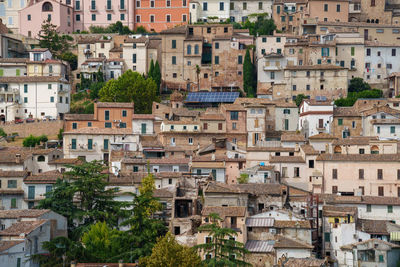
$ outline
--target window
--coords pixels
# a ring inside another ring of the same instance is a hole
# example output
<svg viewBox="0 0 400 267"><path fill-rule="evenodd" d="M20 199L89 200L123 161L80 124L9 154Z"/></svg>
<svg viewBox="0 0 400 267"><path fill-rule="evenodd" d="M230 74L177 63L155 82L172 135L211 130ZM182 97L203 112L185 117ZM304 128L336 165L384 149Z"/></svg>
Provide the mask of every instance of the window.
<svg viewBox="0 0 400 267"><path fill-rule="evenodd" d="M171 47L172 49L176 49L176 40L172 40L171 43Z"/></svg>
<svg viewBox="0 0 400 267"><path fill-rule="evenodd" d="M105 114L105 120L109 120L110 118L110 111L108 110L106 110L104 114Z"/></svg>
<svg viewBox="0 0 400 267"><path fill-rule="evenodd" d="M270 78L271 80L275 79L275 73L273 72L270 73Z"/></svg>
<svg viewBox="0 0 400 267"><path fill-rule="evenodd" d="M166 22L171 22L171 16L172 15L168 14L166 16Z"/></svg>
<svg viewBox="0 0 400 267"><path fill-rule="evenodd" d="M54 103L54 97L52 95L50 98L50 102L53 103Z"/></svg>
<svg viewBox="0 0 400 267"><path fill-rule="evenodd" d="M208 4L209 3L205 2L203 4L203 11L207 11L208 9Z"/></svg>
<svg viewBox="0 0 400 267"><path fill-rule="evenodd" d="M281 16L281 21L284 22L285 22L285 18L287 18L285 16Z"/></svg>
<svg viewBox="0 0 400 267"><path fill-rule="evenodd" d="M72 139L71 142L71 149L76 149L76 139Z"/></svg>
<svg viewBox="0 0 400 267"><path fill-rule="evenodd" d="M372 210L371 205L372 204L367 204L366 209L367 212L371 212L371 208Z"/></svg>
<svg viewBox="0 0 400 267"><path fill-rule="evenodd" d="M332 179L337 179L338 175L337 169L332 169Z"/></svg>
<svg viewBox="0 0 400 267"><path fill-rule="evenodd" d="M112 20L112 14L107 14L107 20L110 21Z"/></svg>
<svg viewBox="0 0 400 267"><path fill-rule="evenodd" d="M339 126L343 125L343 120L344 119L340 118L338 120L338 126Z"/></svg>
<svg viewBox="0 0 400 267"><path fill-rule="evenodd" d="M112 123L110 122L105 122L105 128L112 128Z"/></svg>
<svg viewBox="0 0 400 267"><path fill-rule="evenodd" d="M324 11L327 12L328 10L328 4L324 4Z"/></svg>
<svg viewBox="0 0 400 267"><path fill-rule="evenodd" d="M281 49L277 49L277 54L281 54L282 52L282 50Z"/></svg>
<svg viewBox="0 0 400 267"><path fill-rule="evenodd" d="M155 2L156 1L152 0L150 2L150 7L153 8L155 7Z"/></svg>
<svg viewBox="0 0 400 267"><path fill-rule="evenodd" d="M379 186L378 189L378 196L384 196L384 187L383 186Z"/></svg>
<svg viewBox="0 0 400 267"><path fill-rule="evenodd" d="M73 123L72 124L72 129L77 129L77 123L75 122Z"/></svg>
<svg viewBox="0 0 400 267"><path fill-rule="evenodd" d="M91 150L93 149L93 139L88 139L88 149Z"/></svg>
<svg viewBox="0 0 400 267"><path fill-rule="evenodd" d="M391 55L394 56L396 56L396 49L392 49L391 51Z"/></svg>
<svg viewBox="0 0 400 267"><path fill-rule="evenodd" d="M365 154L365 149L361 149L360 147L359 152L359 154Z"/></svg>
<svg viewBox="0 0 400 267"><path fill-rule="evenodd" d="M393 134L397 131L395 131L395 126L391 126L390 129L390 133Z"/></svg>
<svg viewBox="0 0 400 267"><path fill-rule="evenodd" d="M364 179L364 169L359 169L359 179Z"/></svg>
<svg viewBox="0 0 400 267"><path fill-rule="evenodd" d="M141 19L141 16L140 15L136 15L136 22L139 23L140 23Z"/></svg>
<svg viewBox="0 0 400 267"><path fill-rule="evenodd" d="M17 203L16 198L12 198L11 201L11 208L13 209L17 208Z"/></svg>
<svg viewBox="0 0 400 267"><path fill-rule="evenodd" d="M294 167L294 177L300 177L300 168L298 167Z"/></svg>
<svg viewBox="0 0 400 267"><path fill-rule="evenodd" d="M223 124L222 123L218 123L218 130L222 130L223 128Z"/></svg>
<svg viewBox="0 0 400 267"><path fill-rule="evenodd" d="M92 14L91 16L91 20L94 21L96 21L96 14Z"/></svg>
<svg viewBox="0 0 400 267"><path fill-rule="evenodd" d="M188 138L188 142L191 146L193 143L193 138Z"/></svg>
<svg viewBox="0 0 400 267"><path fill-rule="evenodd" d="M277 14L280 14L280 8L282 7L278 6L277 7Z"/></svg>
<svg viewBox="0 0 400 267"><path fill-rule="evenodd" d="M17 188L17 180L8 180L8 188Z"/></svg>
<svg viewBox="0 0 400 267"><path fill-rule="evenodd" d="M172 56L172 65L176 65L176 56Z"/></svg>
<svg viewBox="0 0 400 267"><path fill-rule="evenodd" d="M24 103L28 103L28 97L24 97Z"/></svg>
<svg viewBox="0 0 400 267"><path fill-rule="evenodd" d="M219 10L222 11L224 10L224 2L220 2L219 5Z"/></svg>
<svg viewBox="0 0 400 267"><path fill-rule="evenodd" d="M388 205L387 208L387 212L389 213L393 213L393 206L392 205Z"/></svg>
<svg viewBox="0 0 400 267"><path fill-rule="evenodd" d="M87 127L92 127L92 122L88 122L87 125Z"/></svg>
<svg viewBox="0 0 400 267"><path fill-rule="evenodd" d="M196 44L195 47L195 51L194 52L196 55L199 54L199 45Z"/></svg>
<svg viewBox="0 0 400 267"><path fill-rule="evenodd" d="M336 11L339 12L340 12L340 7L339 3L336 7Z"/></svg>
<svg viewBox="0 0 400 267"><path fill-rule="evenodd" d="M398 169L397 172L397 179L400 180L400 169Z"/></svg>
<svg viewBox="0 0 400 267"><path fill-rule="evenodd" d="M233 120L238 120L238 111L231 111L230 114L230 119Z"/></svg>
<svg viewBox="0 0 400 267"><path fill-rule="evenodd" d="M383 169L378 169L377 172L377 178L378 180L382 180L383 178Z"/></svg>
<svg viewBox="0 0 400 267"><path fill-rule="evenodd" d="M324 238L325 242L330 242L330 233L326 232L324 234Z"/></svg>
<svg viewBox="0 0 400 267"><path fill-rule="evenodd" d="M103 148L104 150L108 150L109 146L109 139L104 139L103 142Z"/></svg>
<svg viewBox="0 0 400 267"><path fill-rule="evenodd" d="M188 15L184 14L182 16L182 21L185 22L187 21L187 16Z"/></svg>
<svg viewBox="0 0 400 267"><path fill-rule="evenodd" d="M120 20L123 21L125 20L125 14L121 13L123 14L120 14Z"/></svg>
<svg viewBox="0 0 400 267"><path fill-rule="evenodd" d="M308 163L309 168L314 168L314 160L309 160L309 165Z"/></svg>
<svg viewBox="0 0 400 267"><path fill-rule="evenodd" d="M296 85L292 85L292 90L295 91L297 90L297 86Z"/></svg>
<svg viewBox="0 0 400 267"><path fill-rule="evenodd" d="M243 2L243 10L247 10L247 3L245 2Z"/></svg>
<svg viewBox="0 0 400 267"><path fill-rule="evenodd" d="M26 84L24 84L24 93L28 93L28 85Z"/></svg>
<svg viewBox="0 0 400 267"><path fill-rule="evenodd" d="M219 63L219 56L215 56L214 59L214 64L218 65Z"/></svg>
<svg viewBox="0 0 400 267"><path fill-rule="evenodd" d="M329 57L329 48L326 48L322 47L321 49L321 53L322 57Z"/></svg>
<svg viewBox="0 0 400 267"><path fill-rule="evenodd" d="M281 37L277 37L276 40L277 43L280 43L281 41Z"/></svg>
<svg viewBox="0 0 400 267"><path fill-rule="evenodd" d="M217 41L215 44L215 49L219 49L219 43Z"/></svg>

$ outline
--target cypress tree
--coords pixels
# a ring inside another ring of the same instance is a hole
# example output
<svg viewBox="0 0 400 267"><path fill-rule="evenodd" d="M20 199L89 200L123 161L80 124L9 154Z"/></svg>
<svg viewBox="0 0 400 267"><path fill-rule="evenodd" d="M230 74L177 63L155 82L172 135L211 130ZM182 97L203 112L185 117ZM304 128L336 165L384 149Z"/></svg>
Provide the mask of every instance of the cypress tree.
<svg viewBox="0 0 400 267"><path fill-rule="evenodd" d="M161 83L161 72L160 67L158 61L156 61L154 68L153 75L154 75L153 77L155 78L153 78L156 83L158 92L159 92Z"/></svg>
<svg viewBox="0 0 400 267"><path fill-rule="evenodd" d="M247 49L243 65L243 88L248 98L249 97L254 97L255 94L253 76L253 65L251 61L249 49Z"/></svg>
<svg viewBox="0 0 400 267"><path fill-rule="evenodd" d="M152 58L150 64L150 65L148 73L148 77L153 78L153 80L155 80L154 73L154 63Z"/></svg>

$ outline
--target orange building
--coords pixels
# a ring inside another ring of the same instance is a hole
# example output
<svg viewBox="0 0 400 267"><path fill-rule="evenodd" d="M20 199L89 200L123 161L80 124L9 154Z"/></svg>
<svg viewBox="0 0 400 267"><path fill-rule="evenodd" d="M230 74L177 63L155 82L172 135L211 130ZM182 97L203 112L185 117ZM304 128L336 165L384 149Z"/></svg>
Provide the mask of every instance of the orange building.
<svg viewBox="0 0 400 267"><path fill-rule="evenodd" d="M135 29L139 26L143 26L149 31L159 32L166 29L171 28L177 25L187 24L189 17L189 0L147 0L143 1L141 0L137 0L135 8Z"/></svg>
<svg viewBox="0 0 400 267"><path fill-rule="evenodd" d="M73 130L90 127L99 128L132 128L132 117L134 113L134 103L124 103L102 102L98 102L94 104L94 114L66 114L64 122L64 131L67 132Z"/></svg>

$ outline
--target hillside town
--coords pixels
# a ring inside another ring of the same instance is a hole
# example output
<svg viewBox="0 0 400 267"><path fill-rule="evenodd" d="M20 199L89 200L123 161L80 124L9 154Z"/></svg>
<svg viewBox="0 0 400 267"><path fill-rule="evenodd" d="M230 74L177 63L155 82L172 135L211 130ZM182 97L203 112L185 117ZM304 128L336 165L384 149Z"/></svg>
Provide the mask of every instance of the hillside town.
<svg viewBox="0 0 400 267"><path fill-rule="evenodd" d="M2 0L0 4L0 266L33 267L156 266L353 267L394 267L400 265L400 2L396 0L165 0L65 0Z"/></svg>

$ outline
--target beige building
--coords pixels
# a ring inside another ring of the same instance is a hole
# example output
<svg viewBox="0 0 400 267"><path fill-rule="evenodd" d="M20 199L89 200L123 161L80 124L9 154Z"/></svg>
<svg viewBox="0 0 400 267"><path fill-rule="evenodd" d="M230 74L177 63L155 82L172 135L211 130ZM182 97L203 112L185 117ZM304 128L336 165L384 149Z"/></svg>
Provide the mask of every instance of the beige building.
<svg viewBox="0 0 400 267"><path fill-rule="evenodd" d="M328 98L336 98L345 97L347 94L347 89L348 85L347 74L348 70L339 66L333 65L320 65L303 66L287 66L284 71L284 75L285 87L273 87L273 97L276 98L294 99L299 94L303 94L312 98L319 96L325 96Z"/></svg>
<svg viewBox="0 0 400 267"><path fill-rule="evenodd" d="M223 89L230 90L235 90L242 89L243 80L242 76L244 59L247 47L253 44L253 37L249 36L248 33L236 32L231 24L205 24L203 25L181 26L166 30L161 32L162 42L161 51L162 65L161 69L163 84L163 88L174 89L185 89L189 91L198 90L219 90Z"/></svg>
<svg viewBox="0 0 400 267"><path fill-rule="evenodd" d="M346 22L348 21L349 7L349 0L333 0L329 1L319 0L309 0L307 4L307 12L308 10L307 16L310 18L316 18L321 21L328 21L339 22L341 21Z"/></svg>

